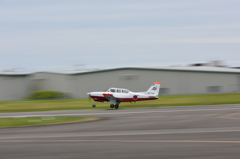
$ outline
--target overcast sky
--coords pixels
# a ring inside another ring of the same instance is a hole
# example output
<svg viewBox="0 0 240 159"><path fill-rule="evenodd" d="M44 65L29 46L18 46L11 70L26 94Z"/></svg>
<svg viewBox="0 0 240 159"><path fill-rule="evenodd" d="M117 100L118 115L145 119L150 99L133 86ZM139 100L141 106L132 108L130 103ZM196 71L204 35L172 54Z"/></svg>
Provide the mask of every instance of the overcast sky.
<svg viewBox="0 0 240 159"><path fill-rule="evenodd" d="M164 66L181 64L184 65L199 62L205 62L215 60L221 60L225 62L224 64L231 66L240 66L240 0L120 0L9 0L0 0L0 70L12 68L19 68L30 71L41 70L65 69L74 65L79 65L84 64L83 68L97 68L101 69L134 66Z"/></svg>

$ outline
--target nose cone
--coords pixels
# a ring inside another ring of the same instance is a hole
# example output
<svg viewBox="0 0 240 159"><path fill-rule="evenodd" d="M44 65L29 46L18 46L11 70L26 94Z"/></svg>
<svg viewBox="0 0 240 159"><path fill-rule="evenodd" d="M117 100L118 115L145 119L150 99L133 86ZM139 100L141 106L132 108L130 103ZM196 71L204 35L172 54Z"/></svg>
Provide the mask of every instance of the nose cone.
<svg viewBox="0 0 240 159"><path fill-rule="evenodd" d="M88 94L87 92L87 95L90 101L91 97L92 99L91 93L90 91Z"/></svg>

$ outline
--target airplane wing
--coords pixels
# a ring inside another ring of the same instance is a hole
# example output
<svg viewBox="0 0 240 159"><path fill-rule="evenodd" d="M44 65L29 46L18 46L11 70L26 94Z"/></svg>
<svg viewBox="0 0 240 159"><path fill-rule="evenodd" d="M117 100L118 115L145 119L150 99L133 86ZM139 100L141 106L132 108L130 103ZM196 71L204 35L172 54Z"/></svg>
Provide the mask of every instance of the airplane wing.
<svg viewBox="0 0 240 159"><path fill-rule="evenodd" d="M109 100L115 100L121 102L123 101L121 100L120 99L115 97L113 94L109 93L103 93L104 97L105 97Z"/></svg>

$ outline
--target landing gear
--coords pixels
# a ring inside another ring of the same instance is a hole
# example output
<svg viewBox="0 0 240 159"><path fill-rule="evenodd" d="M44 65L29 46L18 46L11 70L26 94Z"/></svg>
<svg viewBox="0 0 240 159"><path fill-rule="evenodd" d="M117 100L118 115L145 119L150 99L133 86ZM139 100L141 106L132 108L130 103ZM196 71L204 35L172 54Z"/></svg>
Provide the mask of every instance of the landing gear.
<svg viewBox="0 0 240 159"><path fill-rule="evenodd" d="M109 106L112 108L116 107L114 108L117 109L119 108L119 104L114 104L116 105L112 104Z"/></svg>
<svg viewBox="0 0 240 159"><path fill-rule="evenodd" d="M115 109L118 109L119 107L119 105L117 103L115 106Z"/></svg>
<svg viewBox="0 0 240 159"><path fill-rule="evenodd" d="M92 106L94 109L96 107L95 103L96 103L95 101L94 104Z"/></svg>

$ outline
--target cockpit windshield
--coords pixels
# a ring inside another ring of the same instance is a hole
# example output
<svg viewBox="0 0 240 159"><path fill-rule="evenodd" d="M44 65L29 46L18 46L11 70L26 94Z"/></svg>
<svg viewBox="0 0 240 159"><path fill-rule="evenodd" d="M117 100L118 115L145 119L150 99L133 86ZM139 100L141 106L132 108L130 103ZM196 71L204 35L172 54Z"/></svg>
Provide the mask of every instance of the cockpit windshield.
<svg viewBox="0 0 240 159"><path fill-rule="evenodd" d="M112 88L111 90L110 88L110 92L114 92L112 93L116 92L116 90Z"/></svg>
<svg viewBox="0 0 240 159"><path fill-rule="evenodd" d="M110 90L109 88L107 92L118 93L129 93L130 91L126 89L116 88L110 88Z"/></svg>
<svg viewBox="0 0 240 159"><path fill-rule="evenodd" d="M122 93L122 89L117 89L117 93Z"/></svg>
<svg viewBox="0 0 240 159"><path fill-rule="evenodd" d="M123 88L122 93L129 93L129 90L125 89L124 90Z"/></svg>

